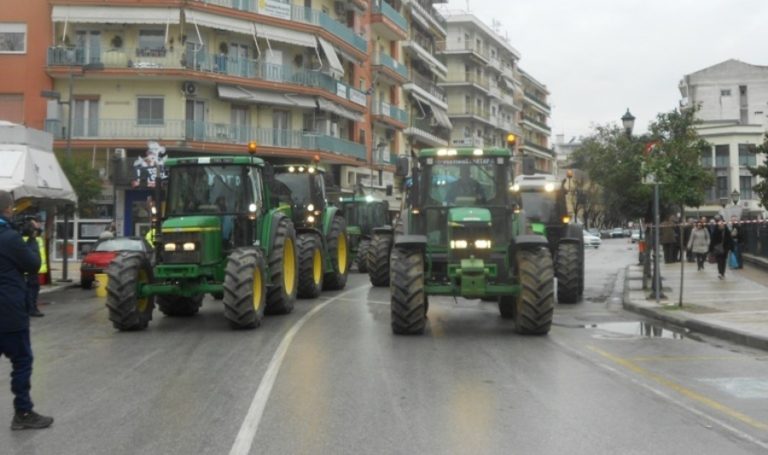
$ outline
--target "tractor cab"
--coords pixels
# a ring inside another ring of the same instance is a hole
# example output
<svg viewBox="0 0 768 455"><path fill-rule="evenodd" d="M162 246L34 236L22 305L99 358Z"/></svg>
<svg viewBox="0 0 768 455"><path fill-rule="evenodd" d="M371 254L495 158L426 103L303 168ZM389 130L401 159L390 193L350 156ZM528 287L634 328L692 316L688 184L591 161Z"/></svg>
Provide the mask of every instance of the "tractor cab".
<svg viewBox="0 0 768 455"><path fill-rule="evenodd" d="M377 199L370 195L356 195L339 198L339 206L341 211L346 219L352 257L352 263L356 265L360 273L367 273L369 269L369 254L375 230L390 226L389 202Z"/></svg>
<svg viewBox="0 0 768 455"><path fill-rule="evenodd" d="M281 204L286 204L290 206L293 220L297 229L308 228L317 228L323 213L328 206L326 195L325 181L323 169L313 164L297 164L275 166L275 193Z"/></svg>

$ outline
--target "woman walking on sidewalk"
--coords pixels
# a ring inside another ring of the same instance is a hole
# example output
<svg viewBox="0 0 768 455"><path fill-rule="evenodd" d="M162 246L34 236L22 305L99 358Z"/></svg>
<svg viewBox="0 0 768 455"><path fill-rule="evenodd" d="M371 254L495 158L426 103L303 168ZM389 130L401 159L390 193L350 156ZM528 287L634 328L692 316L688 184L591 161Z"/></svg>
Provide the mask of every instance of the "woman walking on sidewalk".
<svg viewBox="0 0 768 455"><path fill-rule="evenodd" d="M732 248L733 244L729 229L727 227L725 222L721 219L720 219L717 224L711 235L710 246L709 250L716 258L718 269L718 278L722 280L724 278L726 267L726 261L729 252Z"/></svg>
<svg viewBox="0 0 768 455"><path fill-rule="evenodd" d="M703 270L706 257L710 247L710 237L709 232L702 222L698 221L691 233L687 246L688 251L690 251L695 255L697 264L698 270Z"/></svg>

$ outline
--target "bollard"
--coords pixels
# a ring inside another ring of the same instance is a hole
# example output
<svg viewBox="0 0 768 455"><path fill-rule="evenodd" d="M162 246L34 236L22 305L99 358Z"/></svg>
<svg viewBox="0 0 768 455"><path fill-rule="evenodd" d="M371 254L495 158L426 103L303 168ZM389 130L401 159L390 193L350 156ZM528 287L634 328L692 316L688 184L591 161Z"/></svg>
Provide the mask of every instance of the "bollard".
<svg viewBox="0 0 768 455"><path fill-rule="evenodd" d="M107 293L108 275L103 273L101 274L95 274L96 289L96 293L97 297L106 297Z"/></svg>

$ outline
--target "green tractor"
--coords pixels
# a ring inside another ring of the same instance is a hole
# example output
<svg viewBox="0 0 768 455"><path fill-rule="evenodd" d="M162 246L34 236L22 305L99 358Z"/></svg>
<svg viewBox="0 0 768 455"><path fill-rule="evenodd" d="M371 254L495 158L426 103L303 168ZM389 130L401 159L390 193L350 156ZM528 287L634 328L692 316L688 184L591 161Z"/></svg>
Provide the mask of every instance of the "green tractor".
<svg viewBox="0 0 768 455"><path fill-rule="evenodd" d="M372 196L356 195L340 198L339 205L347 222L348 233L350 242L350 249L352 256L352 263L356 265L358 272L363 273L369 273L369 255L371 251L372 239L375 230L390 224L389 206L388 202L376 199Z"/></svg>
<svg viewBox="0 0 768 455"><path fill-rule="evenodd" d="M576 303L582 298L584 287L584 261L583 226L575 222L568 214L566 202L567 192L563 185L558 183L553 175L537 174L530 172L516 177L514 189L519 193L522 208L534 232L543 235L547 238L555 267L555 274L557 281L557 300L561 303Z"/></svg>
<svg viewBox="0 0 768 455"><path fill-rule="evenodd" d="M275 165L275 190L282 203L289 205L289 212L297 231L298 259L298 296L304 298L316 298L322 290L339 290L345 288L350 261L350 256L347 226L343 213L336 207L329 205L327 200L324 170L314 164Z"/></svg>
<svg viewBox="0 0 768 455"><path fill-rule="evenodd" d="M533 232L519 209L517 197L511 190L513 170L510 150L502 148L478 149L460 148L456 149L425 149L420 151L411 169L410 186L407 190L405 207L401 215L402 225L396 231L390 260L391 280L391 327L395 334L421 334L425 330L429 295L459 296L471 299L496 299L502 318L514 320L516 332L527 334L546 334L550 331L554 305L553 265L546 238ZM409 160L402 156L397 162L396 175L402 177L408 174Z"/></svg>
<svg viewBox="0 0 768 455"><path fill-rule="evenodd" d="M243 155L199 158L169 158L164 162L168 175L164 191L156 191L160 213L155 217L154 264L139 252L119 255L108 268L107 304L110 319L117 330L144 330L151 319L155 303L166 316L192 316L198 312L205 293L223 301L225 317L233 328L254 328L259 326L264 314L284 314L292 311L297 291L297 264L294 226L285 207L276 207L265 180L269 180L270 172L261 159Z"/></svg>

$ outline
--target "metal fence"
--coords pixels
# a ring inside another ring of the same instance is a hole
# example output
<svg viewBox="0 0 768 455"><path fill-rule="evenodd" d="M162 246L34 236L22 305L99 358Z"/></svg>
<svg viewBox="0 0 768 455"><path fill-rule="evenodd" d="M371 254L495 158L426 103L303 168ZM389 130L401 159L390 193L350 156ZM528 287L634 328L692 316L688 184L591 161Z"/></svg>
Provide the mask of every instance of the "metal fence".
<svg viewBox="0 0 768 455"><path fill-rule="evenodd" d="M749 223L741 225L741 231L744 239L743 248L744 253L762 257L768 259L768 223L762 222L764 223Z"/></svg>

